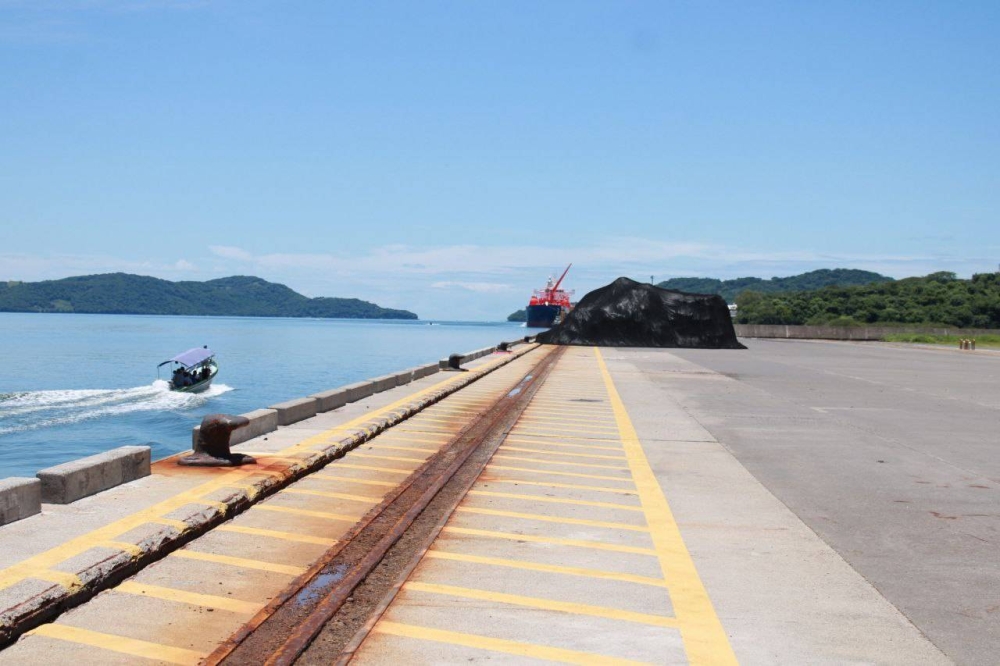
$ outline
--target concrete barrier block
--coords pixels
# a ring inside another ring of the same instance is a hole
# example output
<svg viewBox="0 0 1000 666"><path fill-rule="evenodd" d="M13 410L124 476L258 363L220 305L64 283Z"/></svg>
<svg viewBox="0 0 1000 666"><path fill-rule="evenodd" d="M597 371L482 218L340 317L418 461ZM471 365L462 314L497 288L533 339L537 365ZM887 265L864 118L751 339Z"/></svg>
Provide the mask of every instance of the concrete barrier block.
<svg viewBox="0 0 1000 666"><path fill-rule="evenodd" d="M414 379L420 379L436 373L440 371L440 367L438 363L433 363L420 366L415 369Z"/></svg>
<svg viewBox="0 0 1000 666"><path fill-rule="evenodd" d="M377 393L385 391L395 387L396 385L396 379L395 375L381 375L383 376L376 377L370 380L374 387L374 392Z"/></svg>
<svg viewBox="0 0 1000 666"><path fill-rule="evenodd" d="M327 412L340 407L347 403L348 391L343 388L339 388L315 394L309 397L316 399L317 403L317 412Z"/></svg>
<svg viewBox="0 0 1000 666"><path fill-rule="evenodd" d="M40 513L41 509L41 482L38 478L15 477L0 479L0 526Z"/></svg>
<svg viewBox="0 0 1000 666"><path fill-rule="evenodd" d="M413 381L415 374L415 370L416 369L412 368L395 374L395 386L402 386L408 384Z"/></svg>
<svg viewBox="0 0 1000 666"><path fill-rule="evenodd" d="M146 476L150 475L151 449L147 446L124 446L103 453L73 461L38 471L37 476L41 483L41 497L43 502L57 504L66 504L111 488Z"/></svg>
<svg viewBox="0 0 1000 666"><path fill-rule="evenodd" d="M356 402L372 395L375 391L375 386L373 382L369 381L362 381L343 387L347 392L347 402Z"/></svg>
<svg viewBox="0 0 1000 666"><path fill-rule="evenodd" d="M256 437L275 431L279 424L277 411L272 409L258 409L241 415L245 417L249 420L249 424L232 432L230 439L230 444L234 445L245 442Z"/></svg>
<svg viewBox="0 0 1000 666"><path fill-rule="evenodd" d="M276 404L269 407L277 412L278 420L278 424L283 426L292 424L317 415L318 401L312 397L292 400Z"/></svg>

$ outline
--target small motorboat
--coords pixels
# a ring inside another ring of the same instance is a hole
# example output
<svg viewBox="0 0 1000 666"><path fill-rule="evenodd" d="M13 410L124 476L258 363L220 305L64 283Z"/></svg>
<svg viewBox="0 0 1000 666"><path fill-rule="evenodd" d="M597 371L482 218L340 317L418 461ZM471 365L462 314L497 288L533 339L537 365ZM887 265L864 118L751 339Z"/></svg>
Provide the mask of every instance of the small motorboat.
<svg viewBox="0 0 1000 666"><path fill-rule="evenodd" d="M206 346L199 348L193 348L159 364L157 368L158 379L161 367L171 364L171 377L168 381L170 390L180 392L197 393L208 389L218 372L218 366L214 358L214 353Z"/></svg>

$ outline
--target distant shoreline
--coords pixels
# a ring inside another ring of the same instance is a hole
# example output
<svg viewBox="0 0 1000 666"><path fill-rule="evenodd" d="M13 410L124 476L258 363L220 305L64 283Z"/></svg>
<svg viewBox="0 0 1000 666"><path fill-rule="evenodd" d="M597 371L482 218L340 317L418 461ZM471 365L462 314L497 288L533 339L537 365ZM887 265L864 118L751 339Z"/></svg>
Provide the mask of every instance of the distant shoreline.
<svg viewBox="0 0 1000 666"><path fill-rule="evenodd" d="M252 276L234 276L206 281L170 281L152 277L121 273L113 273L73 277L39 282L0 281L0 312L148 315L233 316L335 319L363 319L418 320L418 315L407 310L387 308L356 298L323 297L309 298L283 285Z"/></svg>

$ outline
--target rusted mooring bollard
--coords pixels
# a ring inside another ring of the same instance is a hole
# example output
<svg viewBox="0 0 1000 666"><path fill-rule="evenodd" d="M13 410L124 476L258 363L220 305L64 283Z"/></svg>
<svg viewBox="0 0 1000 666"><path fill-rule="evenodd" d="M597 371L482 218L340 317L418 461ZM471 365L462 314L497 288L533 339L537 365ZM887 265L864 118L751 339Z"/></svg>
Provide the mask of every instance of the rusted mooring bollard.
<svg viewBox="0 0 1000 666"><path fill-rule="evenodd" d="M199 436L194 448L194 454L179 459L178 464L185 466L236 466L256 463L255 459L248 455L230 452L230 436L233 431L250 423L246 417L223 414L211 414L204 417L200 426Z"/></svg>
<svg viewBox="0 0 1000 666"><path fill-rule="evenodd" d="M463 356L460 354L451 354L448 359L448 367L445 369L448 371L453 371L466 372L468 369L460 368Z"/></svg>

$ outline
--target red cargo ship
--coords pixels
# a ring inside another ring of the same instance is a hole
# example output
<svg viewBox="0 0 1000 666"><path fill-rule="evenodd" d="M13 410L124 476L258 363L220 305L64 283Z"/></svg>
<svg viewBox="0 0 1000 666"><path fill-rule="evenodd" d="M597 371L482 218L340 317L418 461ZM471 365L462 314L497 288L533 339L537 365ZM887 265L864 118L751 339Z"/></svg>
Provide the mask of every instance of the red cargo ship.
<svg viewBox="0 0 1000 666"><path fill-rule="evenodd" d="M544 289L534 291L526 310L527 327L538 328L547 328L559 323L572 308L571 297L574 292L562 290L560 286L572 263L565 270L557 282L550 276Z"/></svg>

